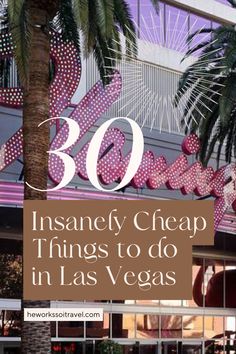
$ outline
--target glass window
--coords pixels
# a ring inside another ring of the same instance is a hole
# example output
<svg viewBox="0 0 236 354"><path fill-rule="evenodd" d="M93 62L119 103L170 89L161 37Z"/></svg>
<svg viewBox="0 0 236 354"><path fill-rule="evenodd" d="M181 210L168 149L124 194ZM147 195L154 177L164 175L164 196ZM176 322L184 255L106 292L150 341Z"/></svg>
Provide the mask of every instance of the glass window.
<svg viewBox="0 0 236 354"><path fill-rule="evenodd" d="M110 318L108 313L104 313L104 316L103 321L92 321L86 322L86 338L109 338L110 336L110 329L109 320Z"/></svg>
<svg viewBox="0 0 236 354"><path fill-rule="evenodd" d="M204 337L207 339L211 339L216 336L220 337L219 338L224 337L224 317L216 316L205 316L204 319Z"/></svg>
<svg viewBox="0 0 236 354"><path fill-rule="evenodd" d="M148 314L137 314L136 317L136 337L139 338L145 339L150 338L158 338L159 336L159 317L158 315Z"/></svg>
<svg viewBox="0 0 236 354"><path fill-rule="evenodd" d="M225 306L228 308L236 308L236 298L235 294L236 290L236 261L227 261L225 264Z"/></svg>
<svg viewBox="0 0 236 354"><path fill-rule="evenodd" d="M159 306L160 301L158 300L136 300L136 304L139 305L144 305L155 306Z"/></svg>
<svg viewBox="0 0 236 354"><path fill-rule="evenodd" d="M64 321L62 322L58 322L58 336L62 338L64 337L68 338L73 337L83 338L84 336L84 322L80 321L81 322L74 322Z"/></svg>
<svg viewBox="0 0 236 354"><path fill-rule="evenodd" d="M130 305L131 304L135 304L135 300L111 300L111 301L114 305L115 303L124 304Z"/></svg>
<svg viewBox="0 0 236 354"><path fill-rule="evenodd" d="M1 330L0 336L5 337L3 336L15 337L19 337L21 334L21 313L22 312L18 311L1 310L0 313L0 332Z"/></svg>
<svg viewBox="0 0 236 354"><path fill-rule="evenodd" d="M85 349L85 353L87 354L94 353L94 343L98 348L99 343L97 343L92 340L86 340ZM81 352L84 353L84 351Z"/></svg>
<svg viewBox="0 0 236 354"><path fill-rule="evenodd" d="M183 301L183 305L189 307L194 307L203 306L203 299L202 295L203 287L203 275L202 270L203 264L203 260L198 258L199 259L193 259L192 274L192 279L193 295L191 300L185 300Z"/></svg>
<svg viewBox="0 0 236 354"><path fill-rule="evenodd" d="M83 353L83 343L69 342L68 343L64 342L53 342L52 345L52 354L60 354L77 353Z"/></svg>
<svg viewBox="0 0 236 354"><path fill-rule="evenodd" d="M138 0L128 0L128 6L129 4L131 14L133 19L136 24L138 24Z"/></svg>
<svg viewBox="0 0 236 354"><path fill-rule="evenodd" d="M15 346L14 344L9 346L7 345L8 346L4 346L3 350L3 354L19 354L21 353L21 349L20 348L17 344Z"/></svg>
<svg viewBox="0 0 236 354"><path fill-rule="evenodd" d="M161 316L161 337L164 338L182 338L182 317L180 316L173 316L169 315L171 316Z"/></svg>
<svg viewBox="0 0 236 354"><path fill-rule="evenodd" d="M203 18L202 17L191 14L190 16L189 27L189 33L190 35L202 29L211 29L212 23L211 25L211 21ZM199 45L210 40L211 39L211 35L209 33L205 33L201 34L199 33L194 36L188 46L190 50L191 49L197 48ZM192 55L200 55L202 51L201 49L197 51Z"/></svg>
<svg viewBox="0 0 236 354"><path fill-rule="evenodd" d="M201 316L183 316L183 337L186 338L202 338L203 336L203 317Z"/></svg>
<svg viewBox="0 0 236 354"><path fill-rule="evenodd" d="M224 318L222 317L212 317L214 316L207 317L207 315L204 319L204 323L205 349L205 353L225 353L224 346L225 342L224 337Z"/></svg>
<svg viewBox="0 0 236 354"><path fill-rule="evenodd" d="M173 354L177 354L179 349L177 343L177 341L171 340L169 341L163 341L161 345L162 350L161 353L164 354L168 353L169 354L169 353Z"/></svg>
<svg viewBox="0 0 236 354"><path fill-rule="evenodd" d="M213 22L212 20L211 25L212 29L215 29L221 26L221 24L217 22Z"/></svg>
<svg viewBox="0 0 236 354"><path fill-rule="evenodd" d="M182 300L161 300L160 302L160 306L168 307L169 306L174 307L178 306L182 306Z"/></svg>
<svg viewBox="0 0 236 354"><path fill-rule="evenodd" d="M138 347L134 344L135 345L131 344L124 344L123 346L122 344L122 349L123 349L122 353L127 354L134 354L138 352Z"/></svg>
<svg viewBox="0 0 236 354"><path fill-rule="evenodd" d="M186 43L189 33L188 28L189 20L189 16L188 12L184 11L172 6L167 5L166 7L165 22L166 40L166 44L165 44L167 48L173 49L182 53L186 53Z"/></svg>
<svg viewBox="0 0 236 354"><path fill-rule="evenodd" d="M159 4L159 13L157 14L153 6L150 1L140 1L140 19L139 23L140 31L139 35L140 39L157 44L164 46L165 42L164 19L165 15L164 14L164 4L162 3Z"/></svg>
<svg viewBox="0 0 236 354"><path fill-rule="evenodd" d="M225 334L226 346L229 354L234 354L236 350L236 317L225 317Z"/></svg>
<svg viewBox="0 0 236 354"><path fill-rule="evenodd" d="M139 348L139 352L137 353L142 354L156 354L157 352L157 350L156 345L147 345L141 344Z"/></svg>
<svg viewBox="0 0 236 354"><path fill-rule="evenodd" d="M205 307L215 307L220 308L224 307L224 269L223 262L218 260L206 260L206 264L204 278L204 285L205 303Z"/></svg>
<svg viewBox="0 0 236 354"><path fill-rule="evenodd" d="M135 315L133 314L112 314L112 337L115 338L135 338Z"/></svg>

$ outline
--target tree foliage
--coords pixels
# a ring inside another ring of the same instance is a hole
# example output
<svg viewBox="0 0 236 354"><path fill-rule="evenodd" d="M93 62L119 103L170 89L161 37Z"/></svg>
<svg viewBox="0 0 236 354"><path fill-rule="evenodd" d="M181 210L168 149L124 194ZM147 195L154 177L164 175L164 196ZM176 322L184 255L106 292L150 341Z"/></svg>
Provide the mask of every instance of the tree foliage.
<svg viewBox="0 0 236 354"><path fill-rule="evenodd" d="M22 257L11 254L0 254L0 298L8 298L20 299L22 296ZM13 335L18 337L19 331L20 315L21 316L20 312L12 311L1 310L0 314L1 324L1 334L2 336L6 335L6 331L9 336Z"/></svg>
<svg viewBox="0 0 236 354"><path fill-rule="evenodd" d="M125 36L126 50L129 55L134 56L137 54L136 49L136 37L135 28L127 1L123 0L59 0L57 12L50 21L49 28L46 27L42 29L46 31L52 30L62 33L64 39L73 42L78 50L82 54L86 57L93 53L102 79L106 82L111 70L114 65L114 59L118 57L120 52L121 41L120 32ZM28 64L31 34L31 21L27 5L27 0L0 0L1 12L1 23L2 31L8 30L12 35L14 46L14 54L17 64L19 75L22 83L26 83L28 79ZM157 12L158 10L158 0L150 0Z"/></svg>
<svg viewBox="0 0 236 354"><path fill-rule="evenodd" d="M121 345L111 340L103 340L99 345L99 350L101 354L122 354L123 350Z"/></svg>
<svg viewBox="0 0 236 354"><path fill-rule="evenodd" d="M10 254L0 254L0 298L11 298L20 299L22 296L22 257Z"/></svg>
<svg viewBox="0 0 236 354"><path fill-rule="evenodd" d="M205 166L216 149L217 155L217 162L219 163L222 150L225 142L225 159L229 164L236 155L236 26L232 25L223 25L213 29L203 29L194 33L189 37L188 41L191 42L193 37L206 33L210 33L210 38L206 41L204 41L186 53L186 57L191 55L200 50L202 51L201 55L198 60L185 71L181 78L176 98L176 105L180 104L180 100L184 98L186 101L185 109L183 113L182 122L186 126L185 133L197 132L202 142L201 150L199 156ZM235 1L228 1L232 6L236 7Z"/></svg>

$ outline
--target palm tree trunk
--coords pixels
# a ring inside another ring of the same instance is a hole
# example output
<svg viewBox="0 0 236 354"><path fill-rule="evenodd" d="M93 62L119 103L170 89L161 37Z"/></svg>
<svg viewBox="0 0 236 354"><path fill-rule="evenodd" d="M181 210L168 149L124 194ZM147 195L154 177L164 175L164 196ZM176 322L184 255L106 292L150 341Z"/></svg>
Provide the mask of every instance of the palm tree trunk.
<svg viewBox="0 0 236 354"><path fill-rule="evenodd" d="M31 185L39 189L47 190L48 162L48 154L50 138L49 124L43 124L39 129L38 125L45 120L49 118L49 70L50 48L50 38L48 30L48 25L51 18L53 18L58 8L58 1L52 0L26 0L32 27L32 33L29 57L28 78L28 85L24 89L23 126L24 152L24 179ZM50 322L23 322L22 327L22 348L21 352L24 354L35 353L51 353ZM37 191L29 187L25 183L24 195L24 199L29 200L46 200L47 196L46 192ZM49 301L23 301L22 308L31 307L49 307Z"/></svg>
<svg viewBox="0 0 236 354"><path fill-rule="evenodd" d="M47 189L48 161L48 157L47 150L49 150L49 124L43 124L39 129L38 125L45 120L49 118L49 69L50 47L50 39L46 27L42 28L36 26L43 24L47 21L47 11L32 9L32 14L30 14L30 18L35 25L32 26L32 32L31 45L29 59L29 68L28 87L24 88L23 126L24 152L23 150L24 162L24 179L31 185L40 189ZM25 183L24 199L29 200L47 199L46 192L37 191L29 187Z"/></svg>

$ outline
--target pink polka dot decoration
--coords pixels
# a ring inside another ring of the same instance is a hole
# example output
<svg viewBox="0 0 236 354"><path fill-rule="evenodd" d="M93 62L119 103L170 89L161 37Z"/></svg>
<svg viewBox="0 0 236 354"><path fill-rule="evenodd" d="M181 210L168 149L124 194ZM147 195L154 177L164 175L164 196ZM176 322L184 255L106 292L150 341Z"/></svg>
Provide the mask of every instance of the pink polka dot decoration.
<svg viewBox="0 0 236 354"><path fill-rule="evenodd" d="M23 101L23 97L21 88L16 87L12 87L10 88L0 88L0 104L4 106L14 108L18 108L22 107ZM0 58L2 59L7 58L11 58L13 55L13 47L12 38L10 34L8 33L3 33L1 34L0 35Z"/></svg>
<svg viewBox="0 0 236 354"><path fill-rule="evenodd" d="M81 75L81 65L77 50L74 45L68 42L64 42L59 34L53 33L52 34L50 54L55 66L55 70L56 74L54 79L50 86L50 116L52 117L59 116L63 111L71 102L72 97L78 87ZM23 152L23 133L21 127L4 145L4 158L0 166L0 170L10 165L15 160L20 157ZM23 103L23 97L22 88L0 88L0 105L1 105L13 108L21 108ZM0 57L4 58L13 56L13 48L11 36L10 34L0 34Z"/></svg>
<svg viewBox="0 0 236 354"><path fill-rule="evenodd" d="M92 128L96 122L107 110L119 96L122 87L121 76L116 70L110 83L104 87L101 81L98 81L85 96L70 115L80 126L80 135L75 144L66 150L66 154L71 154L74 147L90 128ZM51 154L49 162L49 174L52 180L58 183L61 179L64 173L64 163L56 156ZM62 146L68 138L69 129L67 123L64 123L52 142L51 149L52 151ZM101 147L100 156L112 137L115 146L120 146L125 140L123 134L119 133L119 135L116 130L111 130L109 134L104 139L104 141ZM78 172L83 177L87 178L87 175L85 171L85 158L81 159L81 155L85 156L88 146L85 146L74 158ZM107 172L103 171L104 181L111 180L105 176ZM108 164L103 161L104 168ZM110 153L110 163L112 159ZM107 155L105 159L109 158ZM114 157L115 159L115 152Z"/></svg>
<svg viewBox="0 0 236 354"><path fill-rule="evenodd" d="M168 164L164 156L157 157L150 151L146 151L143 156L140 166L131 183L134 188L141 188L147 186L148 188L155 189L165 184L168 189L180 190L183 194L193 193L198 196L212 195L215 199L215 228L217 228L227 208L234 203L236 196L234 185L235 178L229 183L229 179L233 171L236 176L235 166L234 168L226 166L215 172L212 167L204 168L199 161L189 165L187 155L195 154L200 149L200 144L196 135L190 135L183 141L183 153L173 163ZM122 150L125 143L125 138L122 132L116 128L111 128L107 132L101 145L99 161L93 163L97 163L97 173L100 179L103 184L110 184L123 178L130 160L130 153L123 155ZM73 116L81 126L81 134L78 140L80 140L86 132L96 122L96 115L89 113L89 107L99 113L93 105L100 96L95 95L91 103L92 107L88 104L90 95L92 95L93 91L92 89L81 102L82 111L84 115L77 115L76 109L71 116ZM86 169L86 158L89 142L86 142L74 156L74 160L76 167L76 172L82 179L88 180ZM51 160L51 176L58 183L63 176L64 166L54 156ZM65 142L68 135L68 128L65 123L54 140L53 147L55 149ZM66 152L71 153L72 147ZM103 90L100 94L104 94ZM100 88L105 91L103 87Z"/></svg>
<svg viewBox="0 0 236 354"><path fill-rule="evenodd" d="M195 154L199 151L200 147L200 142L198 137L196 134L192 134L186 137L185 137L182 143L182 151L187 155Z"/></svg>
<svg viewBox="0 0 236 354"><path fill-rule="evenodd" d="M204 196L211 195L215 200L215 228L216 230L226 210L231 206L236 210L236 190L235 186L236 176L236 165L227 165L215 171L210 167L204 168L199 161L189 165L187 156L195 154L200 150L200 139L194 133L184 138L182 145L182 153L169 165L164 156L156 156L150 151L145 152L138 170L130 184L135 188L147 187L151 189L159 188L163 185L170 189L180 190L184 194L193 193L198 196ZM80 135L74 145L67 149L67 154L73 154L76 167L76 172L82 179L88 179L86 168L86 156L89 144L90 134L82 145L80 141L119 96L122 85L121 75L115 70L111 82L105 88L99 80L78 104L69 116L80 125ZM81 64L75 47L70 42L63 42L60 35L53 33L51 44L51 57L55 65L56 75L50 87L50 117L60 116L64 109L70 105L72 97L77 89L81 75ZM123 150L125 142L125 135L118 128L109 128L102 142L97 163L97 173L102 183L108 185L123 178L130 160L130 151L125 156ZM17 159L22 154L23 140L22 129L19 129L0 149L0 171ZM0 88L0 104L8 107L17 108L22 108L22 88ZM62 178L64 171L64 164L55 155L51 155L49 163L49 174L52 180L58 183ZM1 58L12 57L12 43L10 34L1 34L0 39L0 54ZM63 145L68 137L68 126L65 122L57 133L51 144L51 150L55 150Z"/></svg>
<svg viewBox="0 0 236 354"><path fill-rule="evenodd" d="M71 100L79 84L81 76L81 65L79 55L77 50L73 44L69 42L64 42L61 36L57 34L53 34L51 42L51 49L50 54L55 66L56 75L50 87L50 116L53 117L59 116L62 112L71 102Z"/></svg>

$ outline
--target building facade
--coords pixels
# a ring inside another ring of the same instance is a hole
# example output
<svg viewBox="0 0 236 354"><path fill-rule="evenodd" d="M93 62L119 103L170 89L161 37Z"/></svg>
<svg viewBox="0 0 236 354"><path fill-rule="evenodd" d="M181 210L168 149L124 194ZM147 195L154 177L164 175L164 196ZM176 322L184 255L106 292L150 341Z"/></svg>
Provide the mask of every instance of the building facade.
<svg viewBox="0 0 236 354"><path fill-rule="evenodd" d="M172 301L162 300L136 300L114 301L110 299L91 302L52 302L51 307L70 307L93 308L102 307L104 311L104 322L52 322L52 354L80 353L93 354L98 353L98 344L105 339L113 339L122 345L124 353L154 354L181 353L185 354L236 353L236 313L234 297L236 286L236 243L235 239L236 221L234 212L228 209L219 225L216 233L214 246L193 248L193 279L193 299ZM123 86L116 102L111 101L97 119L86 126L84 136L77 145L77 152L81 150L96 130L107 118L128 116L136 120L142 128L145 140L145 149L153 152L155 156L164 156L170 164L180 156L183 131L179 123L183 107L176 108L173 102L181 74L188 66L201 56L201 51L197 51L194 55L182 62L183 57L187 50L196 46L203 40L209 40L209 35L198 34L191 43L187 44L187 39L190 34L203 28L214 28L222 24L234 24L236 17L236 9L232 9L226 0L175 0L161 1L158 16L148 0L128 0L137 27L138 37L138 59L129 61L123 56L117 67L121 74ZM23 165L21 156L16 155L20 145L13 143L9 151L8 166L0 158L0 260L3 277L10 277L13 263L15 274L19 274L12 292L3 278L0 306L1 314L0 354L15 354L19 352L21 327L20 320L21 303L19 293L22 246ZM77 175L69 186L55 193L49 193L49 198L61 200L66 199L82 200L89 199L193 199L197 197L190 193L183 196L180 190L169 190L165 185L153 190L144 185L134 188L130 186L119 192L99 193L88 182ZM63 111L63 115L73 115L76 106L89 91L94 96L93 88L98 79L98 74L93 57L82 61L82 72L79 85L71 100L71 104ZM21 126L21 111L6 102L2 94L0 109L0 147L4 145ZM9 74L10 80L5 88L8 95L18 84L13 62ZM126 139L129 143L132 138L126 122L118 127L126 135ZM210 280L214 294L214 301L207 296ZM197 300L196 291L203 293L202 301ZM188 159L189 164L194 163L195 157L191 155ZM52 128L52 140L57 133L56 128ZM234 271L235 279L233 283L230 276ZM211 163L215 167L214 158Z"/></svg>

